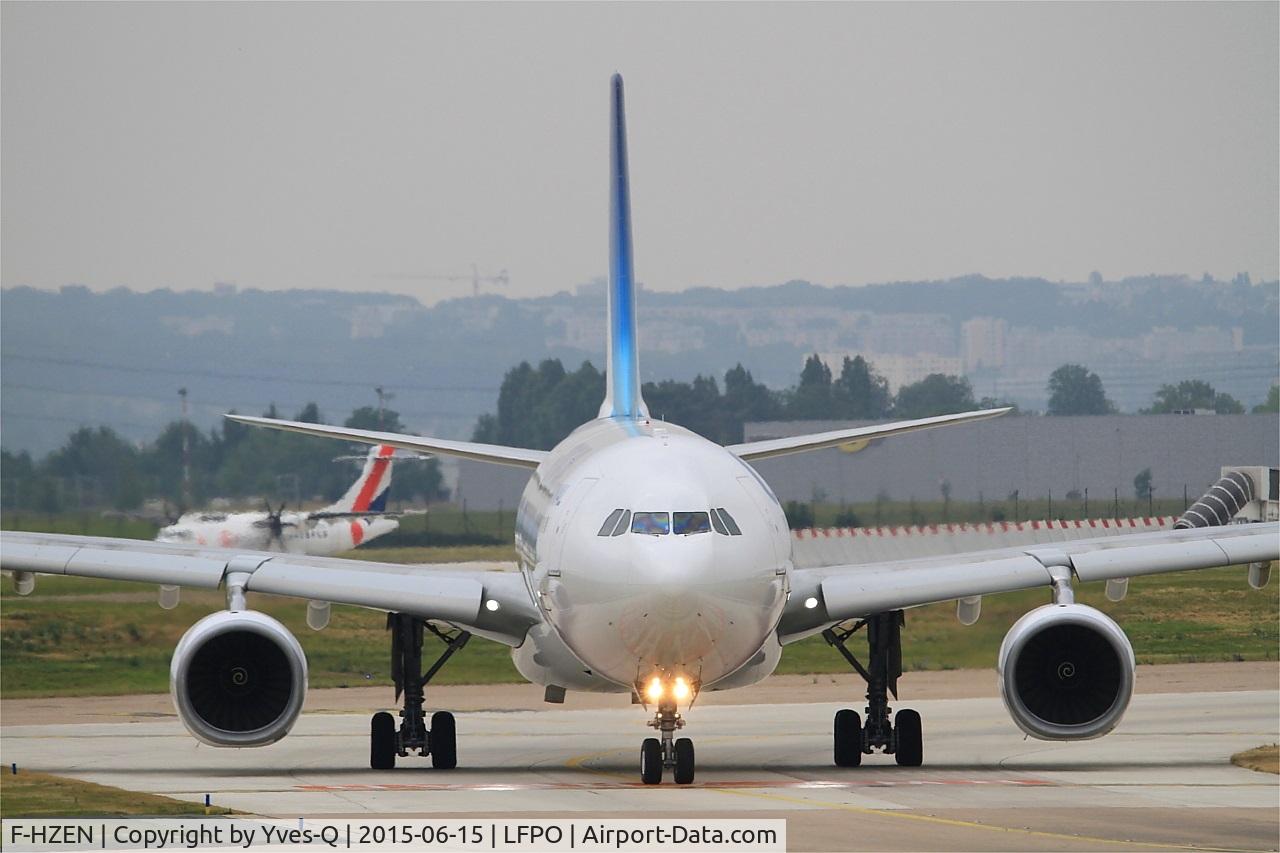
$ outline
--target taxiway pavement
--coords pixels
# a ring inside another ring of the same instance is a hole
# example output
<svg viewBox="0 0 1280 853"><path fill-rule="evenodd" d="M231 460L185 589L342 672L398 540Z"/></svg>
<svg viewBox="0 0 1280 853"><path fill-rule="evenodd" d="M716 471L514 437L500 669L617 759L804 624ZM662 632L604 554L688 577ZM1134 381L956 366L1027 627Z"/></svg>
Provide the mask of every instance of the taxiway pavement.
<svg viewBox="0 0 1280 853"><path fill-rule="evenodd" d="M787 817L790 849L798 850L1081 850L1198 848L1276 850L1280 839L1280 777L1233 767L1230 754L1280 739L1280 698L1274 664L1257 669L1265 689L1137 694L1121 727L1106 738L1080 743L1049 743L1024 739L993 696L894 702L921 711L925 730L925 766L897 768L890 757L870 756L862 768L836 768L830 763L832 702L696 706L686 715L698 754L695 785L647 787L638 782L639 743L650 731L639 706L460 712L457 770L432 771L426 758L403 759L396 771L369 771L366 714L305 713L289 738L259 750L222 750L196 744L173 717L133 717L135 722L19 725L0 727L2 762L124 788L176 796L270 816L616 816Z"/></svg>

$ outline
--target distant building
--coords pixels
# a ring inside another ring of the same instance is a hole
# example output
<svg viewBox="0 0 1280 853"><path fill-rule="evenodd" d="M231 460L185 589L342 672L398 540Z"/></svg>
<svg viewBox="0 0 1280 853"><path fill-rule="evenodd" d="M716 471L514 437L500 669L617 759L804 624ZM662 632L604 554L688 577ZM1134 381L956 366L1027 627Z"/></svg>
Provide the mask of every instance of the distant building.
<svg viewBox="0 0 1280 853"><path fill-rule="evenodd" d="M1003 368L1005 364L1005 338L1007 326L1006 321L1000 318L984 317L976 317L964 322L961 327L961 351L965 372Z"/></svg>
<svg viewBox="0 0 1280 853"><path fill-rule="evenodd" d="M974 424L937 429L879 440L853 454L836 449L797 454L754 464L782 500L811 500L815 492L836 503L870 501L883 492L893 499L941 500L940 484L947 482L954 500L1003 500L1016 489L1024 497L1044 497L1052 491L1055 500L1088 489L1092 501L1133 500L1133 478L1144 469L1151 469L1156 497L1181 497L1184 485L1193 500L1217 479L1221 465L1280 465L1280 414L1199 417L1168 415L1125 415L1078 417L1010 416ZM871 422L811 421L747 423L744 438L754 440L824 431Z"/></svg>

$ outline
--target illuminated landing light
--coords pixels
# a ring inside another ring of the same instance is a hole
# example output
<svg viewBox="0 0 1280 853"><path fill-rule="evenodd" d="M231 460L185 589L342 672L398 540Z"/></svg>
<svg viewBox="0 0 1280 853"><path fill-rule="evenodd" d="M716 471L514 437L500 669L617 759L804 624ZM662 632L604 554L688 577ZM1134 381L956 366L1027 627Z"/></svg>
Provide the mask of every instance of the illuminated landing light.
<svg viewBox="0 0 1280 853"><path fill-rule="evenodd" d="M664 688L660 677L654 677L647 686L646 695L649 701L655 702L661 699L664 692Z"/></svg>
<svg viewBox="0 0 1280 853"><path fill-rule="evenodd" d="M808 597L804 602L804 607L807 609L813 609L817 607L818 603L818 599L815 597Z"/></svg>
<svg viewBox="0 0 1280 853"><path fill-rule="evenodd" d="M690 691L689 685L685 679L681 677L676 677L673 690L674 696L678 701L682 701L689 697Z"/></svg>
<svg viewBox="0 0 1280 853"><path fill-rule="evenodd" d="M496 600L490 599L485 602L485 609L491 612L497 612L500 608L500 603Z"/></svg>

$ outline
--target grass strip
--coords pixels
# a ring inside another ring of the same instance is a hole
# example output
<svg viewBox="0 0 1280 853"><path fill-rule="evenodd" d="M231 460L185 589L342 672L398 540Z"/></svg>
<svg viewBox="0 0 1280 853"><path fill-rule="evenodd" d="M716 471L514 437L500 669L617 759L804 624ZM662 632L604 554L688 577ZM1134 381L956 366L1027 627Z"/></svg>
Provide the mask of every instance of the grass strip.
<svg viewBox="0 0 1280 853"><path fill-rule="evenodd" d="M1280 744L1272 744L1258 747L1235 754L1231 758L1232 764L1255 771L1280 775Z"/></svg>
<svg viewBox="0 0 1280 853"><path fill-rule="evenodd" d="M6 698L70 695L112 695L167 692L169 659L179 638L199 618L226 606L222 592L184 589L180 606L168 612L157 607L155 587L121 582L41 576L34 596L18 598L8 587L0 595L0 692ZM1242 567L1133 578L1124 602L1107 602L1102 583L1076 585L1078 600L1112 615L1131 638L1140 664L1204 661L1276 660L1280 639L1280 583L1259 591L1248 588ZM308 657L313 687L390 685L386 614L354 607L334 605L330 627L315 633L305 626L306 601L251 594L250 605L279 619L297 636ZM1048 590L1028 590L985 597L981 621L970 627L959 625L951 602L908 610L904 635L905 670L987 669L993 666L1001 638L1022 614L1049 601ZM436 676L442 685L521 682L506 647L477 637ZM786 647L777 672L795 674L845 672L848 667L819 636ZM467 548L425 555L416 549L358 551L365 558L414 562L509 558L509 550Z"/></svg>
<svg viewBox="0 0 1280 853"><path fill-rule="evenodd" d="M207 809L201 804L145 793L132 791L64 777L20 769L15 776L6 769L0 780L0 817L9 818L59 817L186 816L223 815L234 813L230 809L214 806Z"/></svg>

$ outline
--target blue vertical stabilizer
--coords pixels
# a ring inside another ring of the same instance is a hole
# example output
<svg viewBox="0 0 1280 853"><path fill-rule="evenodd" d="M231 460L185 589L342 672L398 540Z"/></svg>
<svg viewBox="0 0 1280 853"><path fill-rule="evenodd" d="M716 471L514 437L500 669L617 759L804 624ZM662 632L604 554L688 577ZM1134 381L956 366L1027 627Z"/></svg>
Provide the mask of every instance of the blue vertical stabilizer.
<svg viewBox="0 0 1280 853"><path fill-rule="evenodd" d="M627 148L622 76L615 74L611 81L610 201L610 255L608 315L607 392L599 417L634 418L648 417L648 412L641 396L636 335L635 304Z"/></svg>

